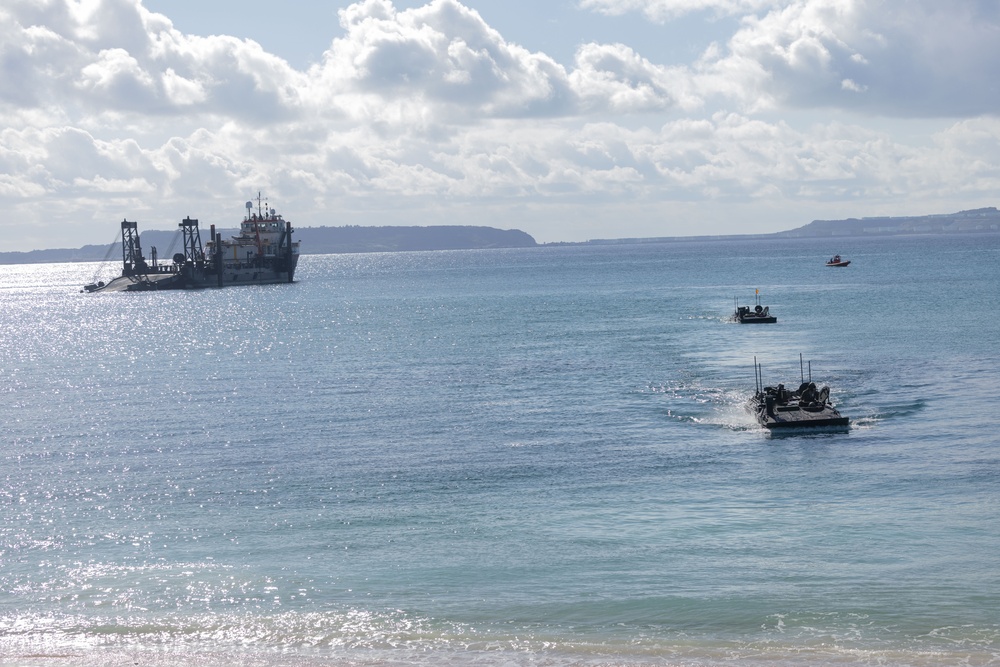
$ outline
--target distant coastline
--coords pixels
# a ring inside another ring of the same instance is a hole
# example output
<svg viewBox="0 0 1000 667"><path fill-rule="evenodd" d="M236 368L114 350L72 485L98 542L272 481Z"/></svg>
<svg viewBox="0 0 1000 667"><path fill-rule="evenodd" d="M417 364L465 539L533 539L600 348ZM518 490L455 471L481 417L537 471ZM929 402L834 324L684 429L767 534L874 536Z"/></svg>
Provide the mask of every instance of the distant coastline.
<svg viewBox="0 0 1000 667"><path fill-rule="evenodd" d="M296 228L296 238L302 241L302 254L332 254L411 251L515 248L590 245L613 245L731 240L759 240L793 238L879 237L908 235L1000 233L1000 212L995 206L938 215L852 218L839 220L815 220L797 229L765 234L595 239L579 242L557 242L538 244L531 235L516 229L504 230L480 226L314 227ZM117 257L114 245L88 245L75 249L55 249L20 252L0 252L0 264L16 264L101 261ZM144 252L156 246L161 257L169 256L180 232L147 230L140 237ZM236 230L219 229L226 236Z"/></svg>
<svg viewBox="0 0 1000 667"><path fill-rule="evenodd" d="M410 251L521 248L538 247L538 243L528 234L519 230L500 230L489 226L396 226L370 227L354 226L332 227L296 227L293 238L301 242L301 254L335 254ZM74 249L37 250L26 252L0 252L0 264L16 264L103 261L121 257L120 242L106 245L89 245ZM171 257L181 245L180 231L145 230L141 233L140 242L144 254L148 256L153 247L157 248L158 257ZM238 233L236 229L221 228L216 231L226 237Z"/></svg>
<svg viewBox="0 0 1000 667"><path fill-rule="evenodd" d="M961 211L957 213L917 216L852 218L837 220L815 220L801 227L785 231L761 234L604 239L597 239L579 243L558 243L549 245L610 244L648 243L725 240L758 240L793 238L811 238L878 237L947 234L1000 233L1000 212L995 206Z"/></svg>

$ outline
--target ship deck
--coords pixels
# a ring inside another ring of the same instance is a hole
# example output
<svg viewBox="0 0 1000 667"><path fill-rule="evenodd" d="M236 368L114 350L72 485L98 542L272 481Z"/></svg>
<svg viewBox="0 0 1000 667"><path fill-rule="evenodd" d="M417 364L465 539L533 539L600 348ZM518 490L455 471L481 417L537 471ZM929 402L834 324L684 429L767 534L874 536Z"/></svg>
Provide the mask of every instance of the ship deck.
<svg viewBox="0 0 1000 667"><path fill-rule="evenodd" d="M113 279L102 287L95 290L97 292L108 292L137 291L163 289L175 289L174 283L179 279L179 275L175 273L166 273L164 274L150 274L142 277L130 276L121 276Z"/></svg>

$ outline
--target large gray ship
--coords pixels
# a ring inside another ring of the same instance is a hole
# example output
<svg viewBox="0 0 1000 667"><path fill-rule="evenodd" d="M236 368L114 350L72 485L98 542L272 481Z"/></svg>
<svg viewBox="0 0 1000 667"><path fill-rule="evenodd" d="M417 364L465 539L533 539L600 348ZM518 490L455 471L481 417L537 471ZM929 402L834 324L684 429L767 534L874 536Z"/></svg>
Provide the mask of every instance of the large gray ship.
<svg viewBox="0 0 1000 667"><path fill-rule="evenodd" d="M299 257L299 242L292 240L292 224L262 202L258 195L256 210L253 202L246 202L246 215L241 223L239 234L227 240L211 224L209 241L202 245L198 219L186 218L179 223L184 252L178 252L168 261L160 261L153 247L149 260L143 255L137 223L125 220L121 221L122 275L106 283L96 282L83 286L85 292L168 290L283 283L292 282Z"/></svg>

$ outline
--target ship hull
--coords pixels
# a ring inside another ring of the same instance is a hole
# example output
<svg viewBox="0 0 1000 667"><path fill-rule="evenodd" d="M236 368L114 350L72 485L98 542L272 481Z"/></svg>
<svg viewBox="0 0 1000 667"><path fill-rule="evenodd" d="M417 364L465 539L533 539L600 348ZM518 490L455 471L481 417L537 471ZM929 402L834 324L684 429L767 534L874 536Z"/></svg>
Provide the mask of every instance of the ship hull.
<svg viewBox="0 0 1000 667"><path fill-rule="evenodd" d="M840 415L838 411L826 405L824 409L813 411L805 409L795 408L787 411L779 408L774 415L769 415L761 409L756 409L755 414L759 423L764 427L770 430L806 429L823 428L849 428L849 419Z"/></svg>
<svg viewBox="0 0 1000 667"><path fill-rule="evenodd" d="M293 255L290 270L278 270L268 267L242 266L238 267L224 266L221 274L199 273L191 278L192 287L210 287L255 284L276 284L293 282L295 269L297 265L298 255Z"/></svg>
<svg viewBox="0 0 1000 667"><path fill-rule="evenodd" d="M149 273L138 276L121 276L110 281L106 284L88 286L84 289L89 292L153 291L213 288L246 285L264 285L289 283L294 281L294 272L298 257L293 256L291 271L278 271L261 267L224 268L221 275L199 271L182 270L159 273Z"/></svg>
<svg viewBox="0 0 1000 667"><path fill-rule="evenodd" d="M801 405L794 403L777 405L770 401L767 394L759 393L752 398L746 408L754 415L760 425L770 430L814 429L821 428L849 428L849 418L840 414L838 410L826 402L816 405Z"/></svg>
<svg viewBox="0 0 1000 667"><path fill-rule="evenodd" d="M768 316L762 317L751 314L744 316L737 315L733 319L737 322L743 324L770 324L778 322L776 316Z"/></svg>

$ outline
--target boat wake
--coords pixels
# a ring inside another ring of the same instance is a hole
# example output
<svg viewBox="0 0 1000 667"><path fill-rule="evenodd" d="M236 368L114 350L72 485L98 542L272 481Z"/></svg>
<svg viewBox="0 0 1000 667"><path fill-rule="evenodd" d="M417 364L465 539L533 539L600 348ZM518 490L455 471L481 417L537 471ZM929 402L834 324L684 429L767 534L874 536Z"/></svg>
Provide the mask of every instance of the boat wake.
<svg viewBox="0 0 1000 667"><path fill-rule="evenodd" d="M913 401L914 402L884 406L871 417L873 421L889 420L909 417L921 412L927 407L927 401L920 399Z"/></svg>
<svg viewBox="0 0 1000 667"><path fill-rule="evenodd" d="M926 400L918 399L911 402L878 407L866 414L857 414L858 408L849 409L853 413L850 423L851 429L865 430L874 428L883 422L894 421L901 419L905 420L925 410L928 404Z"/></svg>
<svg viewBox="0 0 1000 667"><path fill-rule="evenodd" d="M668 398L665 411L668 418L676 423L715 428L722 428L732 431L750 431L759 428L744 408L749 396L744 392L692 384L679 383L671 385L649 385L648 391L655 394L663 394Z"/></svg>

